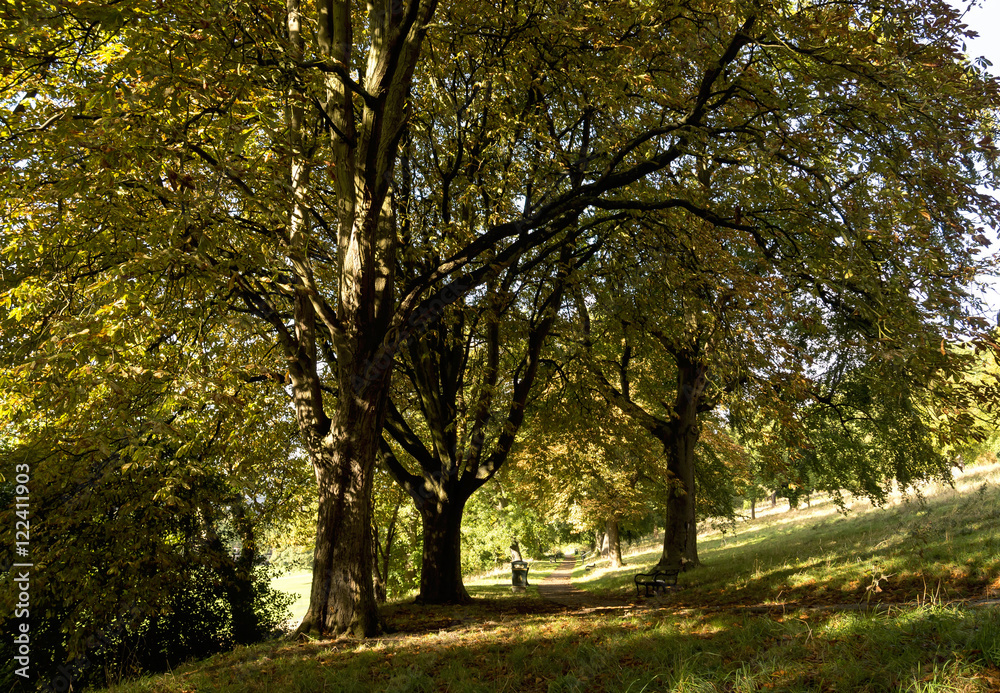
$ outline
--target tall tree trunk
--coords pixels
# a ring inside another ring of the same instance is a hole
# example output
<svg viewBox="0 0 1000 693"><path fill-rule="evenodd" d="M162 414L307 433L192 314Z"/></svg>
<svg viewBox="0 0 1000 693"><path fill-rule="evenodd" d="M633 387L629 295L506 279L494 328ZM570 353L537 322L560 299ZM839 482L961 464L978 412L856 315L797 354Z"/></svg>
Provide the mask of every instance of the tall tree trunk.
<svg viewBox="0 0 1000 693"><path fill-rule="evenodd" d="M459 496L450 496L446 502L440 503L431 500L417 505L422 517L423 537L423 547L420 592L417 598L417 603L428 604L467 603L472 599L463 584L461 558L461 525L466 499Z"/></svg>
<svg viewBox="0 0 1000 693"><path fill-rule="evenodd" d="M621 553L621 546L618 520L614 517L610 517L606 522L606 535L609 547L610 566L614 568L618 568L624 566Z"/></svg>
<svg viewBox="0 0 1000 693"><path fill-rule="evenodd" d="M436 0L371 5L363 41L355 43L351 3L334 0L315 1L315 20L306 27L301 0L286 0L288 53L293 65L319 56L326 65L341 67L324 73L325 95L306 89L312 78L290 80L286 111L290 149L290 196L286 256L294 280L286 290L294 302L294 337L284 319L259 293L246 298L256 312L273 325L285 349L300 433L317 475L319 508L310 605L299 631L329 635L347 632L362 636L374 635L382 628L374 592L370 496L396 345L389 337L391 323L401 326L418 304L397 308L394 293L397 235L391 189L399 142L406 125L413 72ZM329 149L320 158L329 159L336 199L336 249L324 248L337 261L334 277L315 272L315 249L326 244L312 235L313 218L310 171L316 160L316 147L322 146L314 105L322 109ZM364 99L349 75L357 62L359 48L368 52L362 82L370 91ZM336 388L324 388L322 380L336 360ZM334 355L325 355L323 366L317 356L317 341L326 340ZM337 391L334 407L324 407L324 392ZM328 301L330 289L336 300Z"/></svg>
<svg viewBox="0 0 1000 693"><path fill-rule="evenodd" d="M682 354L676 354L678 382L677 396L673 411L673 419L661 429L658 436L664 444L664 451L667 461L668 484L663 551L658 566L672 570L684 570L698 565L695 505L695 450L700 434L698 422L698 410L706 384L707 367L701 363Z"/></svg>
<svg viewBox="0 0 1000 693"><path fill-rule="evenodd" d="M386 389L383 382L365 384L355 381L353 388L343 377L342 370L340 407L329 434L309 448L319 487L319 507L310 604L298 631L326 635L349 633L359 636L371 636L380 631L382 626L374 593L371 534L371 491L376 455L384 414Z"/></svg>
<svg viewBox="0 0 1000 693"><path fill-rule="evenodd" d="M461 539L461 524L465 506L469 498L482 484L482 480L473 479L441 478L440 474L417 477L406 472L383 440L382 455L386 466L411 497L421 517L423 544L422 552L420 590L415 602L422 604L444 604L467 603L473 600L462 582Z"/></svg>

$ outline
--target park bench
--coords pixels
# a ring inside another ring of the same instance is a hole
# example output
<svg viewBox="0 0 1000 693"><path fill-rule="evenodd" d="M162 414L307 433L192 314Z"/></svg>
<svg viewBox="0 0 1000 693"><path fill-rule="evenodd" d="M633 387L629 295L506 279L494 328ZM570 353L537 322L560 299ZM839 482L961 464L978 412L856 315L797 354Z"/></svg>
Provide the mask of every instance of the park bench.
<svg viewBox="0 0 1000 693"><path fill-rule="evenodd" d="M637 597L640 596L640 587L645 587L645 596L649 596L666 592L667 588L676 586L679 570L659 570L646 574L640 573L633 576L637 591Z"/></svg>

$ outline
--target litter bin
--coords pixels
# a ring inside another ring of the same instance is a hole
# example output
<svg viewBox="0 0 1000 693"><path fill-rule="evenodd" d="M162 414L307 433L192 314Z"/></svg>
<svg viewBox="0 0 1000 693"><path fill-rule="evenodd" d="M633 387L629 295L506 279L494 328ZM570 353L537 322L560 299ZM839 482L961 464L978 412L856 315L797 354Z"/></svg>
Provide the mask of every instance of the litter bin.
<svg viewBox="0 0 1000 693"><path fill-rule="evenodd" d="M527 579L529 568L528 563L522 560L520 560L511 562L512 570L512 586L516 589L518 588L523 589L529 584Z"/></svg>

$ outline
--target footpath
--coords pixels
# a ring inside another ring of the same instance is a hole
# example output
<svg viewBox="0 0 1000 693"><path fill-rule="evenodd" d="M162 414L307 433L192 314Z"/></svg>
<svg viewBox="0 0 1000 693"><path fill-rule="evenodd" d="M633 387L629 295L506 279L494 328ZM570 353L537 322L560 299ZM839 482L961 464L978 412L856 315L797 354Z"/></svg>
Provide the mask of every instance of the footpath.
<svg viewBox="0 0 1000 693"><path fill-rule="evenodd" d="M540 596L547 601L575 610L618 609L635 605L633 600L605 596L599 597L591 594L573 585L572 580L572 575L576 562L574 557L564 559L558 568L537 584Z"/></svg>

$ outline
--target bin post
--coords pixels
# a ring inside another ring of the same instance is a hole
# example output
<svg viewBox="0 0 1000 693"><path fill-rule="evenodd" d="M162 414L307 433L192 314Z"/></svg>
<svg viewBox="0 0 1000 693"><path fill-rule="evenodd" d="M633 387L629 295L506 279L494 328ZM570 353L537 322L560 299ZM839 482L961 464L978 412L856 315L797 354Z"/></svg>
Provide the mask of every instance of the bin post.
<svg viewBox="0 0 1000 693"><path fill-rule="evenodd" d="M528 579L527 579L529 568L528 563L522 560L518 560L511 563L512 573L512 591L516 592L521 591L523 592L528 585Z"/></svg>

